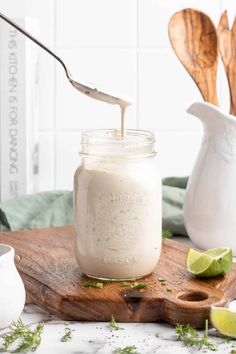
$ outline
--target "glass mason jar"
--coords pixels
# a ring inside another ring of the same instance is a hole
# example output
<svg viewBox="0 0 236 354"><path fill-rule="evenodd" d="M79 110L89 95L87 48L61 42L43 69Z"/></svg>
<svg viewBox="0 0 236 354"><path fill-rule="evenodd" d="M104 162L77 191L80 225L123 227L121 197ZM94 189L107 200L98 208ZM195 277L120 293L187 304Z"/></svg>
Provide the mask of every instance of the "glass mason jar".
<svg viewBox="0 0 236 354"><path fill-rule="evenodd" d="M116 130L94 130L83 133L81 139L81 164L75 173L74 182L74 222L76 231L75 254L81 271L89 277L101 279L131 280L140 278L149 274L153 271L159 259L161 251L162 231L162 185L156 162L154 147L155 138L151 132L139 130L127 130L125 138L121 138Z"/></svg>

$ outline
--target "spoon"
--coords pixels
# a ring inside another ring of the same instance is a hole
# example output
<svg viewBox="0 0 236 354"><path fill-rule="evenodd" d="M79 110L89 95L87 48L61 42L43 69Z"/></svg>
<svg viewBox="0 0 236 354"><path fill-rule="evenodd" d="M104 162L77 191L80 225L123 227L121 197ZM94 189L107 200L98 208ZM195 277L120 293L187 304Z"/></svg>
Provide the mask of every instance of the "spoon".
<svg viewBox="0 0 236 354"><path fill-rule="evenodd" d="M168 29L169 33L169 37L172 47L180 61L191 76L198 87L204 100L213 104L218 105L218 102L216 90L216 83L218 59L217 39L217 35L215 27L210 18L205 14L199 11L189 8L176 12L170 19Z"/></svg>
<svg viewBox="0 0 236 354"><path fill-rule="evenodd" d="M130 102L103 92L98 90L97 88L92 88L86 85L82 84L75 80L73 78L65 64L59 56L58 56L51 50L45 45L13 21L6 16L0 12L0 18L1 18L5 21L11 25L39 46L46 51L56 59L63 67L65 71L67 77L72 86L82 93L95 99L101 101L111 104L117 104L121 107L124 111L126 107L131 104Z"/></svg>
<svg viewBox="0 0 236 354"><path fill-rule="evenodd" d="M230 31L229 26L227 13L227 9L222 15L219 22L218 29L218 37L219 49L226 73L230 91L230 114L236 115L236 18Z"/></svg>

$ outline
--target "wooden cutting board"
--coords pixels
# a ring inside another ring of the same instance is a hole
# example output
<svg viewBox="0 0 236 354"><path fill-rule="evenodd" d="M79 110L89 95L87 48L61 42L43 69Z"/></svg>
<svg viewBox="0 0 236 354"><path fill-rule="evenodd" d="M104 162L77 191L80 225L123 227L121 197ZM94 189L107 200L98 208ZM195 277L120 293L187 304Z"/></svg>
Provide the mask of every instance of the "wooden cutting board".
<svg viewBox="0 0 236 354"><path fill-rule="evenodd" d="M89 289L82 286L89 279L82 275L74 257L73 248L74 230L72 226L65 227L13 232L0 232L0 243L8 244L14 247L16 251L15 261L23 279L27 293L27 298L62 319L69 320L109 321L112 313L119 322L147 322L164 321L174 325L178 323L186 324L188 323L199 328L204 327L205 319L209 318L210 305L224 306L236 296L236 264L226 277L219 277L209 280L197 280L187 274L185 264L188 246L172 240L164 240L161 259L154 273L138 282L145 282L149 284L149 288L140 290L121 287L121 283L107 283L103 289ZM167 279L166 285L162 285L158 280L159 276ZM171 292L167 292L167 288L172 288Z"/></svg>

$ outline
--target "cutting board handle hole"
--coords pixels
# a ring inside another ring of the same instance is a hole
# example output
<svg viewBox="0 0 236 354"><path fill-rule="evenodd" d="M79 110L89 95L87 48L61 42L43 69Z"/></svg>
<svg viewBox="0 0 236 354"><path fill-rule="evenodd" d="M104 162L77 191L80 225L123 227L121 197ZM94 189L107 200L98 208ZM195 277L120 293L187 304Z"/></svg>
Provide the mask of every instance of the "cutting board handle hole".
<svg viewBox="0 0 236 354"><path fill-rule="evenodd" d="M190 292L185 292L180 294L177 298L183 301L196 302L203 301L207 299L208 299L208 294L204 292L198 291L188 291Z"/></svg>

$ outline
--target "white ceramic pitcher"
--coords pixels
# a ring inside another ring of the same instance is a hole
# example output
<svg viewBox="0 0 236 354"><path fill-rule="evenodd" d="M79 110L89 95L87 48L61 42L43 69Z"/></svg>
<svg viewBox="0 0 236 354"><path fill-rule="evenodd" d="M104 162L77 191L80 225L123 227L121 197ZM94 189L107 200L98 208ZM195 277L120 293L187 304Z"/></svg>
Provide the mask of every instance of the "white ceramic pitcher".
<svg viewBox="0 0 236 354"><path fill-rule="evenodd" d="M7 245L0 244L0 329L5 327L9 325L12 321L16 321L19 317L23 309L25 302L25 291L23 283L19 274L15 266L14 260L14 256L15 252L13 248Z"/></svg>
<svg viewBox="0 0 236 354"><path fill-rule="evenodd" d="M205 249L225 246L232 248L234 256L236 253L236 117L225 113L217 107L205 102L196 102L189 107L187 112L199 118L204 126L204 135L198 157L188 183L184 206L184 220L185 226L191 240L200 248Z"/></svg>

